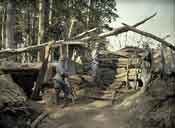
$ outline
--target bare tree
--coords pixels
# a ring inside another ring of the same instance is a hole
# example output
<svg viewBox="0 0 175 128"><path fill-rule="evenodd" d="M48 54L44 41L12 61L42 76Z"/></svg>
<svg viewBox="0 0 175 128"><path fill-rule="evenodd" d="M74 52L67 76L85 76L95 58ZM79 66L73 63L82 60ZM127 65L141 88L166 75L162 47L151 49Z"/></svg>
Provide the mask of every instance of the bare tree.
<svg viewBox="0 0 175 128"><path fill-rule="evenodd" d="M12 48L12 49L16 48L16 43L14 39L15 27L16 19L15 21L16 17L15 19L16 11L16 4L15 0L8 0L7 7L7 12L6 27L6 48Z"/></svg>
<svg viewBox="0 0 175 128"><path fill-rule="evenodd" d="M38 0L39 4L39 21L38 36L38 45L39 45L44 42L44 38L45 24L45 0ZM42 57L41 56L42 52L40 55L38 52L38 60L39 62Z"/></svg>

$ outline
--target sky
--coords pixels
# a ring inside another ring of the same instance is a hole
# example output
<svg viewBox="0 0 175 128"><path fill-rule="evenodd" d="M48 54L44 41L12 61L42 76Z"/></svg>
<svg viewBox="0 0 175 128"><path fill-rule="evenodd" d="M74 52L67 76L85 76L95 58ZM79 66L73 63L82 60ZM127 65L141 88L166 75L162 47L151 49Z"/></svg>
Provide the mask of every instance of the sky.
<svg viewBox="0 0 175 128"><path fill-rule="evenodd" d="M156 12L157 12L157 14L154 18L142 25L138 27L140 29L154 34L158 36L163 37L167 35L167 34L171 34L172 36L166 40L172 43L173 41L175 44L175 0L116 0L117 5L116 6L118 13L120 17L114 22L110 23L110 26L115 28L123 25L121 25L122 22L126 23L130 25L134 24L139 21L151 15ZM117 48L122 47L124 47L125 44L130 45L136 45L137 40L140 40L140 35L135 34L131 32L130 32L126 35L125 33L121 35L118 37L111 37L109 38L111 46L110 48L113 48L117 46ZM124 42L120 47L119 42L119 41Z"/></svg>

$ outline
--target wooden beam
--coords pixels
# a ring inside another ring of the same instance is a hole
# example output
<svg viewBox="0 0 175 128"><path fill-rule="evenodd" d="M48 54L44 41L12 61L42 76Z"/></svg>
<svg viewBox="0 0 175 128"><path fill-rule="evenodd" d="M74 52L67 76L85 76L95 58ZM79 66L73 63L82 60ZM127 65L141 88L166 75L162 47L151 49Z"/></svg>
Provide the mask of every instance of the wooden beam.
<svg viewBox="0 0 175 128"><path fill-rule="evenodd" d="M61 40L55 41L54 46L52 47L56 47L60 46L60 44L78 45L80 45L85 44L81 41L97 40L101 38L104 38L109 36L121 34L121 33L126 32L128 31L128 27L127 26L123 26L123 27L113 29L112 31L106 32L96 35L92 37L93 36L89 36L82 38L78 41L69 41ZM21 53L26 52L33 50L39 50L44 47L48 45L48 41L47 43L43 43L38 45L34 45L23 48L13 49L5 49L0 51L0 57L9 57L7 56L17 54ZM132 27L136 27L142 24L143 24L154 17L158 13L156 13L147 18L139 22L132 26ZM96 28L95 28L90 31L89 29L89 32L85 32L85 33L81 35L83 35L96 30ZM79 35L80 37L82 36L80 35Z"/></svg>
<svg viewBox="0 0 175 128"><path fill-rule="evenodd" d="M135 28L124 23L121 23L128 28L128 30L132 31L139 34L144 36L149 37L159 42L167 47L168 47L174 51L175 51L175 46L174 46L170 43L164 40L164 39L157 36L151 33L146 32Z"/></svg>
<svg viewBox="0 0 175 128"><path fill-rule="evenodd" d="M39 50L48 45L48 41L47 43L40 44L38 45L34 45L23 48L13 49L8 49L0 50L0 57L7 57L11 55L18 54L25 52L28 52L32 50ZM58 47L62 44L75 45L80 45L84 44L84 42L76 41L70 41L58 40L60 41L55 41L55 42L53 46L54 47Z"/></svg>
<svg viewBox="0 0 175 128"><path fill-rule="evenodd" d="M79 39L88 34L97 30L99 28L94 28L92 29L91 29L82 33L79 34L72 38L74 40L75 39Z"/></svg>
<svg viewBox="0 0 175 128"><path fill-rule="evenodd" d="M95 37L88 36L81 39L79 40L82 41L95 40L95 39L104 38L109 36L121 34L121 33L129 31L127 30L129 29L125 26L122 27L116 28L115 28L111 31L102 33L98 35L93 36ZM143 24L157 15L157 13L154 13L154 14L137 23L132 26L132 27L136 27L142 24Z"/></svg>
<svg viewBox="0 0 175 128"><path fill-rule="evenodd" d="M48 45L47 48L49 50L46 51L46 55L41 67L39 71L39 75L38 75L35 87L33 92L31 96L32 99L38 99L39 98L39 94L42 87L41 87L44 81L44 78L47 71L49 59L50 53L50 48Z"/></svg>

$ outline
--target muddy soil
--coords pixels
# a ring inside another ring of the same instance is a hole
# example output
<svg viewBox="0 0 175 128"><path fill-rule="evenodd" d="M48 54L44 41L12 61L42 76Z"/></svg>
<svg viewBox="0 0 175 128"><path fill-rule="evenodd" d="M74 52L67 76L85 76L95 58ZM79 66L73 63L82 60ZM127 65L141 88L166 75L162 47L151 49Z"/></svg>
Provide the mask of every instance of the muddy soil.
<svg viewBox="0 0 175 128"><path fill-rule="evenodd" d="M150 87L144 93L142 90L135 93L131 95L128 95L118 101L112 106L110 101L101 101L85 99L80 99L74 104L70 103L67 107L63 108L57 105L49 105L46 103L37 103L32 101L28 103L31 108L32 106L32 110L38 110L34 112L28 111L30 113L26 114L27 113L17 111L16 113L12 113L4 119L2 119L6 122L0 122L0 126L3 128L13 128L14 125L17 128L29 128L32 121L34 121L41 112L46 111L50 114L40 122L37 126L37 128L174 128L175 126L175 78L170 78L163 80L156 78L152 83ZM25 122L25 125L21 124L16 122Z"/></svg>
<svg viewBox="0 0 175 128"><path fill-rule="evenodd" d="M140 91L124 99L123 101L112 106L110 106L110 103L105 101L91 101L88 103L80 105L72 105L63 109L62 109L57 106L50 108L50 115L44 120L39 124L38 128L50 128L48 127L57 128L171 128L175 127L175 82L174 77L173 79L163 80L157 79L153 81L150 87L146 92Z"/></svg>

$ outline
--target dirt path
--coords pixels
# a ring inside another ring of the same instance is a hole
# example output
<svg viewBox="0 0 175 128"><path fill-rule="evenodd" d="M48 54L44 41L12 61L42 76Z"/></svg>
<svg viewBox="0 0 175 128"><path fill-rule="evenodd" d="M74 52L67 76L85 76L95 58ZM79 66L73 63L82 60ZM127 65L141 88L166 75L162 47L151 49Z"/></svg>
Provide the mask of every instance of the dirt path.
<svg viewBox="0 0 175 128"><path fill-rule="evenodd" d="M80 106L76 106L68 107L63 109L57 108L51 108L55 110L49 110L52 111L52 112L49 117L49 118L44 121L39 127L43 128L46 127L52 126L52 128L108 128L116 128L117 122L116 124L114 118L117 117L110 106L108 106L109 104L109 102L101 101L94 101L89 104Z"/></svg>
<svg viewBox="0 0 175 128"><path fill-rule="evenodd" d="M109 101L90 101L84 100L85 103L78 103L75 105L71 105L63 109L62 109L57 106L48 107L47 110L50 112L49 117L44 120L39 126L39 128L51 128L49 127L56 128L174 128L175 126L175 89L174 82L175 84L175 79L171 80L165 80L167 81L157 79L153 81L153 82L149 89L145 92L140 91L124 99L120 104L116 104L113 106L111 106Z"/></svg>

